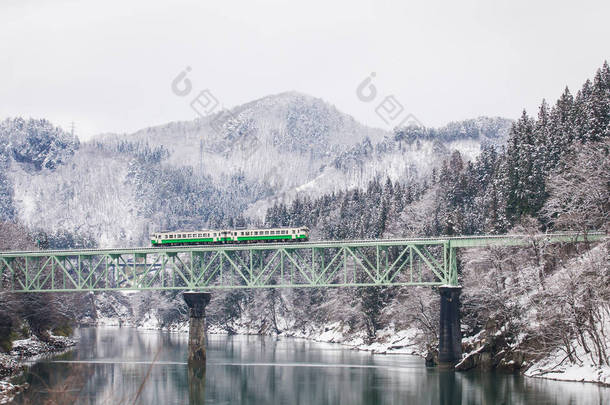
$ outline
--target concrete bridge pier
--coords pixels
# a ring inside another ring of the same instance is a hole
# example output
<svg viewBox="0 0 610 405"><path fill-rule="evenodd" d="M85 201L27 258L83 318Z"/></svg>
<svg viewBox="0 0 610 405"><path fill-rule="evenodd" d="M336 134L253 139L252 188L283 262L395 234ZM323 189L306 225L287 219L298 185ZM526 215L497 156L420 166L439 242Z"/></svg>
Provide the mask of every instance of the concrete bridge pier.
<svg viewBox="0 0 610 405"><path fill-rule="evenodd" d="M439 288L440 296L440 318L439 341L439 355L438 360L441 367L453 368L462 358L461 340L461 327L459 307L459 298L461 291L461 287L444 286Z"/></svg>
<svg viewBox="0 0 610 405"><path fill-rule="evenodd" d="M189 366L200 367L205 367L206 357L206 340L205 333L206 329L205 318L205 307L209 304L211 297L211 293L199 292L190 292L183 293L183 297L189 309L189 347L188 362Z"/></svg>

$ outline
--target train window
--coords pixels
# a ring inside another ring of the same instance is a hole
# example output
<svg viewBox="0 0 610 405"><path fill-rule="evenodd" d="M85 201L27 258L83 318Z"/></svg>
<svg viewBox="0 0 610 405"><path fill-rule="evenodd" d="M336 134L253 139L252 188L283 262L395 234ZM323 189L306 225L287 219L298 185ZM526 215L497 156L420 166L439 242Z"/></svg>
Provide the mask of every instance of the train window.
<svg viewBox="0 0 610 405"><path fill-rule="evenodd" d="M268 235L269 235L269 231L265 231L265 234Z"/></svg>
<svg viewBox="0 0 610 405"><path fill-rule="evenodd" d="M297 233L296 232L293 228L292 233L293 234Z"/></svg>

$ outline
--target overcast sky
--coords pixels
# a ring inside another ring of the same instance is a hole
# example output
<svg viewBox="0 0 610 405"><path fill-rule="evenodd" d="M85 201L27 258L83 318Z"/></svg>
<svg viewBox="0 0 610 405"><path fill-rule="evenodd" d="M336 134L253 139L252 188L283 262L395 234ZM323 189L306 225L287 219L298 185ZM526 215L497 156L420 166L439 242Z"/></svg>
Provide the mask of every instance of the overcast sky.
<svg viewBox="0 0 610 405"><path fill-rule="evenodd" d="M65 128L73 120L82 139L101 132L129 132L160 123L197 118L186 97L176 96L171 89L172 80L188 66L193 93L207 89L225 106L230 107L274 93L295 90L324 99L367 125L384 128L388 126L375 114L376 103L390 94L426 126L440 126L450 121L486 115L516 118L524 107L533 113L543 97L553 101L567 84L574 92L610 55L610 1L519 1L432 1L334 0L278 1L135 1L1 0L0 15L0 119L15 116L47 118ZM373 72L377 98L368 104L355 96L358 85Z"/></svg>

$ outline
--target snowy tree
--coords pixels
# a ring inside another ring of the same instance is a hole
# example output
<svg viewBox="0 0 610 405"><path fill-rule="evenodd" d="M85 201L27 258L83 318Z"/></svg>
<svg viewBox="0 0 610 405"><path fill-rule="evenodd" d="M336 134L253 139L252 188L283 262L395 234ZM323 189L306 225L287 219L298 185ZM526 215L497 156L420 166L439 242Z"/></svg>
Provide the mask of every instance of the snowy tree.
<svg viewBox="0 0 610 405"><path fill-rule="evenodd" d="M610 138L606 138L605 141L583 145L578 143L574 145L572 152L564 156L564 164L560 165L561 169L553 174L549 180L549 198L544 207L543 212L548 220L558 229L578 229L582 231L607 227L610 219Z"/></svg>

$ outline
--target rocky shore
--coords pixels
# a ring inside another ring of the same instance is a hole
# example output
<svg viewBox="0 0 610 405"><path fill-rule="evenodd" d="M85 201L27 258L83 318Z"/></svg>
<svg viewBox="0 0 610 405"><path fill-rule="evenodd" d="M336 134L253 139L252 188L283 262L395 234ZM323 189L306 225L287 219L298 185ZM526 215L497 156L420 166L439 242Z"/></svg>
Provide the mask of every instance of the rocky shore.
<svg viewBox="0 0 610 405"><path fill-rule="evenodd" d="M11 351L8 354L0 353L0 404L4 404L8 403L18 394L27 388L27 384L14 384L9 381L21 373L25 368L25 362L63 351L75 345L76 341L73 339L61 336L49 335L49 340L43 341L34 336L27 339L17 340L13 342Z"/></svg>

